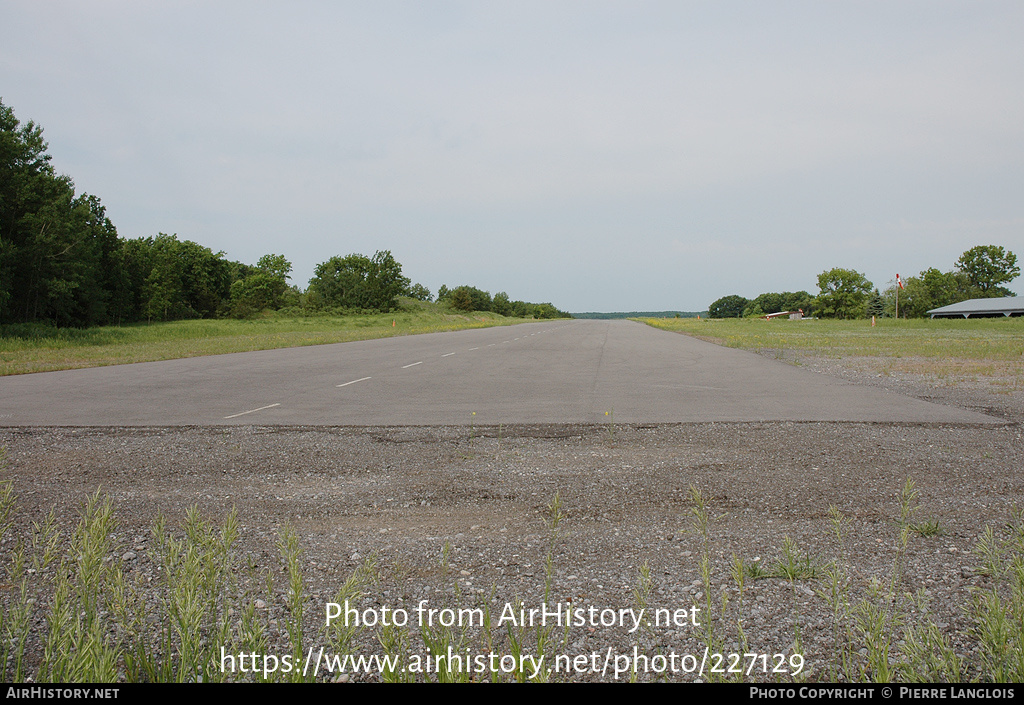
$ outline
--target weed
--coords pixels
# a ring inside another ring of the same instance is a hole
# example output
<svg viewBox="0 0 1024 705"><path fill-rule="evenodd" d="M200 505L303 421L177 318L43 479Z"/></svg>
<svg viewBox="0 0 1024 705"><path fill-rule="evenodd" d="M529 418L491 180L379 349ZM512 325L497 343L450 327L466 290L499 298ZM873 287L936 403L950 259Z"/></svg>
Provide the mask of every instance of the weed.
<svg viewBox="0 0 1024 705"><path fill-rule="evenodd" d="M703 616L701 621L702 639L709 653L720 653L724 638L718 632L715 615L717 611L712 590L711 542L709 533L710 519L710 510L701 490L695 486L690 486L691 504L691 529L699 538L700 547L699 572L704 595ZM726 593L723 591L721 608L724 615L727 600ZM714 678L716 674L709 674L709 678Z"/></svg>
<svg viewBox="0 0 1024 705"><path fill-rule="evenodd" d="M107 632L102 614L107 608L106 596L109 585L121 579L113 574L120 569L103 561L111 549L110 536L113 523L112 503L108 498L102 500L98 492L88 499L82 518L72 538L70 552L60 563L47 618L48 625L40 670L40 680L64 682L114 682L117 678L117 665L121 659L120 645Z"/></svg>
<svg viewBox="0 0 1024 705"><path fill-rule="evenodd" d="M922 537L929 537L941 535L945 532L941 526L939 520L935 518L931 518L917 522L911 523L909 526L912 531Z"/></svg>
<svg viewBox="0 0 1024 705"><path fill-rule="evenodd" d="M869 596L859 602L853 610L855 633L864 643L866 652L866 665L862 675L876 682L892 682L898 674L892 647L905 625L905 608L900 588L903 580L903 563L912 530L912 517L919 509L919 493L913 480L908 477L900 494L900 514L895 555L889 581L885 585L875 576L869 583Z"/></svg>
<svg viewBox="0 0 1024 705"><path fill-rule="evenodd" d="M476 411L472 411L470 418L470 425L468 441L469 447L469 452L463 457L466 459L471 459L475 457L474 450L475 424Z"/></svg>
<svg viewBox="0 0 1024 705"><path fill-rule="evenodd" d="M749 568L742 559L733 554L733 560L731 573L733 579L737 585L739 593L739 601L738 608L741 616L744 612L744 600L746 584L746 580L749 575ZM736 622L738 641L743 653L749 653L749 644L742 623L742 618L738 618Z"/></svg>
<svg viewBox="0 0 1024 705"><path fill-rule="evenodd" d="M782 578L792 583L797 580L809 580L817 578L819 570L817 565L813 562L808 554L800 552L796 544L786 535L783 544L783 554L781 559L777 561L774 568L771 572L772 576Z"/></svg>
<svg viewBox="0 0 1024 705"><path fill-rule="evenodd" d="M992 579L992 586L986 590L979 590L975 593L972 614L974 622L974 634L978 640L981 657L981 669L993 682L1021 682L1024 678L1024 512L1014 507L1011 521L1006 528L1006 535L998 537L989 526L975 550L982 559L981 571Z"/></svg>
<svg viewBox="0 0 1024 705"><path fill-rule="evenodd" d="M559 535L560 525L564 517L560 493L556 492L547 508L547 524L549 536L548 550L545 558L544 603L550 603L555 570L554 557ZM553 662L555 642L552 637L555 626L541 626L536 628L535 636L537 649L537 653L544 658L545 663ZM549 671L543 671L538 676L538 680L548 680Z"/></svg>
<svg viewBox="0 0 1024 705"><path fill-rule="evenodd" d="M818 596L824 599L830 610L834 643L839 655L839 662L830 664L831 681L837 681L841 672L847 682L854 680L853 667L853 640L850 626L851 618L849 596L850 576L843 566L847 563L845 553L845 540L850 528L850 520L842 515L836 505L830 505L829 510L831 526L839 545L839 560L825 568L826 587L817 591Z"/></svg>
<svg viewBox="0 0 1024 705"><path fill-rule="evenodd" d="M333 597L333 602L345 608L351 607L357 610L364 596L366 588L376 574L376 560L375 556L370 556L349 576ZM341 655L352 654L353 644L360 629L356 621L334 619L325 629L325 635L334 653Z"/></svg>
<svg viewBox="0 0 1024 705"><path fill-rule="evenodd" d="M853 612L856 634L864 644L866 654L867 668L863 674L875 682L885 683L893 681L896 674L893 661L889 658L895 635L902 625L901 613L895 609L895 596L886 593L879 580L875 579L869 583L869 597L860 601L856 606Z"/></svg>
<svg viewBox="0 0 1024 705"><path fill-rule="evenodd" d="M151 557L159 567L158 578L143 592L122 566L113 532L116 525L110 500L97 493L88 498L72 534L61 538L57 516L52 512L36 527L31 541L17 542L8 554L5 581L11 587L0 615L0 666L7 681L186 681L302 679L301 672L265 674L217 668L223 653L279 653L301 658L305 641L313 634L298 533L287 525L279 535L283 602L278 597L279 632L260 606L260 595L274 603L273 571L263 574L252 559L240 560L235 549L239 525L233 511L217 526L189 509L181 531L172 531L162 516L154 524ZM801 620L796 601L797 581L817 582L816 595L830 607L834 648L833 662L820 664L821 673L832 680L1020 682L1024 677L1024 512L1015 510L1007 526L986 529L974 548L986 586L975 589L969 611L971 632L952 636L932 618L925 594L905 595L902 588L907 544L915 534L918 491L909 480L900 495L900 515L891 575L870 577L867 595L852 604L844 554L851 523L834 507L829 509L840 557L830 564L819 563L787 537L771 570L734 555L728 570L739 596L735 604L713 591L711 505L699 489L691 487L690 524L700 544L699 572L703 590L699 637L712 653L721 653L728 640L744 652L758 650L747 641L744 619L751 580L770 576L787 580L794 588L794 655L801 654ZM384 652L379 679L405 683L417 679L457 682L484 680L543 681L556 676L550 668L558 651L568 647L570 630L557 635L552 626L507 623L504 630L495 630L490 609L497 588L478 596L472 624L445 627L436 623L406 628L392 624L369 627L335 620L318 635L336 655L353 654L359 644L378 643ZM566 514L557 492L547 506L543 600L554 601L557 548ZM340 604L379 603L371 591L382 579L373 556L356 568L333 597ZM483 652L542 658L547 669L471 669L469 655ZM648 610L656 590L649 563L642 564L631 597L636 609ZM0 479L0 537L9 539L16 502L8 481ZM439 668L414 673L410 666L420 648L433 655L464 655ZM649 622L634 636L636 650L646 653L656 635ZM464 596L455 578L445 605L465 612ZM36 647L31 636L37 603L47 611ZM451 550L447 543L441 553L442 581L449 582ZM409 575L397 569L393 578L404 585Z"/></svg>
<svg viewBox="0 0 1024 705"><path fill-rule="evenodd" d="M409 637L408 632L400 627L389 623L380 629L378 639L384 650L385 657L383 661L384 667L380 675L383 681L389 683L405 683L414 681L414 676L406 666L409 649Z"/></svg>
<svg viewBox="0 0 1024 705"><path fill-rule="evenodd" d="M284 527L278 542L279 549L285 564L285 568L288 578L288 590L286 600L287 613L286 618L286 625L294 663L302 663L304 648L304 631L305 595L301 561L302 553L295 528L289 524ZM290 672L293 680L302 680L300 671L296 669Z"/></svg>
<svg viewBox="0 0 1024 705"><path fill-rule="evenodd" d="M773 572L765 569L762 563L757 558L752 562L743 564L747 576L752 580L763 580L774 576Z"/></svg>
<svg viewBox="0 0 1024 705"><path fill-rule="evenodd" d="M640 612L646 612L650 604L650 600L653 589L653 581L649 564L646 561L639 569L639 574L637 584L633 590L633 600L635 608ZM649 620L644 625L646 630L651 633L652 626Z"/></svg>
<svg viewBox="0 0 1024 705"><path fill-rule="evenodd" d="M952 647L949 639L929 616L926 597L920 592L914 598L914 604L921 618L917 623L910 625L905 634L903 650L903 661L900 668L900 677L911 682L939 682L956 683L965 681L962 661Z"/></svg>
<svg viewBox="0 0 1024 705"><path fill-rule="evenodd" d="M633 600L633 607L640 615L647 615L653 589L653 581L649 564L645 562L639 569L637 583L632 592ZM653 626L650 618L645 616L642 623L643 629L638 629L634 646L637 654L643 651L642 638L645 634L649 637L654 636ZM634 660L630 676L630 682L636 682L638 678L637 665Z"/></svg>

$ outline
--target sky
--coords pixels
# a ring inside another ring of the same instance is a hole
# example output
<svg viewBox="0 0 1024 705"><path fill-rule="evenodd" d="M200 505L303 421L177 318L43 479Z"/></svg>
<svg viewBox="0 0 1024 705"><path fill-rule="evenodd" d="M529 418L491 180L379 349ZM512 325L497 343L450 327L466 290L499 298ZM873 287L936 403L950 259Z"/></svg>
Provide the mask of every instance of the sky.
<svg viewBox="0 0 1024 705"><path fill-rule="evenodd" d="M1024 3L980 0L749 2L456 1L365 2L2 0L0 4L0 99L22 120L42 125L55 169L101 200L122 238L174 234L251 265L267 253L284 254L293 265L292 283L304 289L318 264L334 256L390 250L409 278L431 289L465 284L570 311L703 310L722 295L817 289L818 274L836 267L858 270L881 289L932 266L948 272L963 252L977 245L998 245L1024 255ZM1008 287L1024 294L1024 277Z"/></svg>

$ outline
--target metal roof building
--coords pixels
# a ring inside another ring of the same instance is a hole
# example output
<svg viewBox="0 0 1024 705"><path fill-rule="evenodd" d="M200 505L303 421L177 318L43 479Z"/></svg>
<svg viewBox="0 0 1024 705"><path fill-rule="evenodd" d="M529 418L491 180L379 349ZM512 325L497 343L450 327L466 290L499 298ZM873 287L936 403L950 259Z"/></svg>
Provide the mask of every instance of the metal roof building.
<svg viewBox="0 0 1024 705"><path fill-rule="evenodd" d="M1024 297L1003 297L999 298L990 298L972 299L927 311L931 318L956 318L1007 317L1024 315Z"/></svg>

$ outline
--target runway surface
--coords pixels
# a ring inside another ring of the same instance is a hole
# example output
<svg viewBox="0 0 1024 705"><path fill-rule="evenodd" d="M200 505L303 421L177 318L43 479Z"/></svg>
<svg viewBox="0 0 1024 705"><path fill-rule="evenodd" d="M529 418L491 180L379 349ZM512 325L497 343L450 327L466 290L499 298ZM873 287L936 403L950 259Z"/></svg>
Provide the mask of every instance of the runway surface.
<svg viewBox="0 0 1024 705"><path fill-rule="evenodd" d="M1003 423L1000 419L815 374L792 365L627 321L560 320L504 327L26 375L0 378L0 426L346 425L410 425L562 423L660 423L720 421L835 421Z"/></svg>

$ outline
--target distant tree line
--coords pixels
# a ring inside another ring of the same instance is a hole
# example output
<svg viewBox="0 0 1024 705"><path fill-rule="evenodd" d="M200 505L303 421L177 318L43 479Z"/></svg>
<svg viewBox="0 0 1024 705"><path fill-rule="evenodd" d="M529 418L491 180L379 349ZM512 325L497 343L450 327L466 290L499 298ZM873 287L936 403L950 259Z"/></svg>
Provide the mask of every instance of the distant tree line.
<svg viewBox="0 0 1024 705"><path fill-rule="evenodd" d="M119 237L99 199L88 194L76 195L72 179L54 172L40 126L30 121L22 126L11 109L0 102L0 324L42 323L60 326L85 326L228 316L247 317L268 310L284 310L296 313L390 311L397 308L400 295L431 301L430 290L407 279L390 251L377 251L371 258L360 254L335 256L318 265L305 293L289 283L292 264L281 254L266 254L254 266L226 259L223 253L168 234L127 240ZM487 310L507 315L554 317L562 314L551 305L509 301L503 292L494 297L475 289L470 304L465 303L468 287L461 287L451 306L465 310Z"/></svg>
<svg viewBox="0 0 1024 705"><path fill-rule="evenodd" d="M802 309L807 315L811 310L814 297L804 291L797 292L763 293L752 300L738 295L730 295L717 300L710 305L708 311L708 317L715 318L757 317L772 313L783 311L794 311Z"/></svg>
<svg viewBox="0 0 1024 705"><path fill-rule="evenodd" d="M571 318L571 314L559 310L550 303L532 303L518 300L512 301L506 292L498 292L492 297L490 293L472 286L464 285L450 289L445 285L441 285L437 298L438 303L446 302L455 309L467 312L474 311L489 311L504 316L544 319L563 318Z"/></svg>
<svg viewBox="0 0 1024 705"><path fill-rule="evenodd" d="M707 315L707 311L692 312L682 311L669 310L665 311L642 311L620 312L571 312L572 317L578 319L587 319L608 320L638 318L694 318Z"/></svg>
<svg viewBox="0 0 1024 705"><path fill-rule="evenodd" d="M944 273L934 268L922 271L919 276L902 279L903 288L897 292L898 284L893 284L882 293L862 274L854 270L835 268L818 275L819 294L813 297L807 292L762 294L752 301L738 295L725 296L709 305L709 317L716 318L762 316L771 313L801 309L818 317L848 319L870 316L895 316L898 296L899 317L925 317L930 310L969 299L1014 296L1004 285L1020 275L1016 255L1000 246L984 245L972 248L961 255L952 270Z"/></svg>

